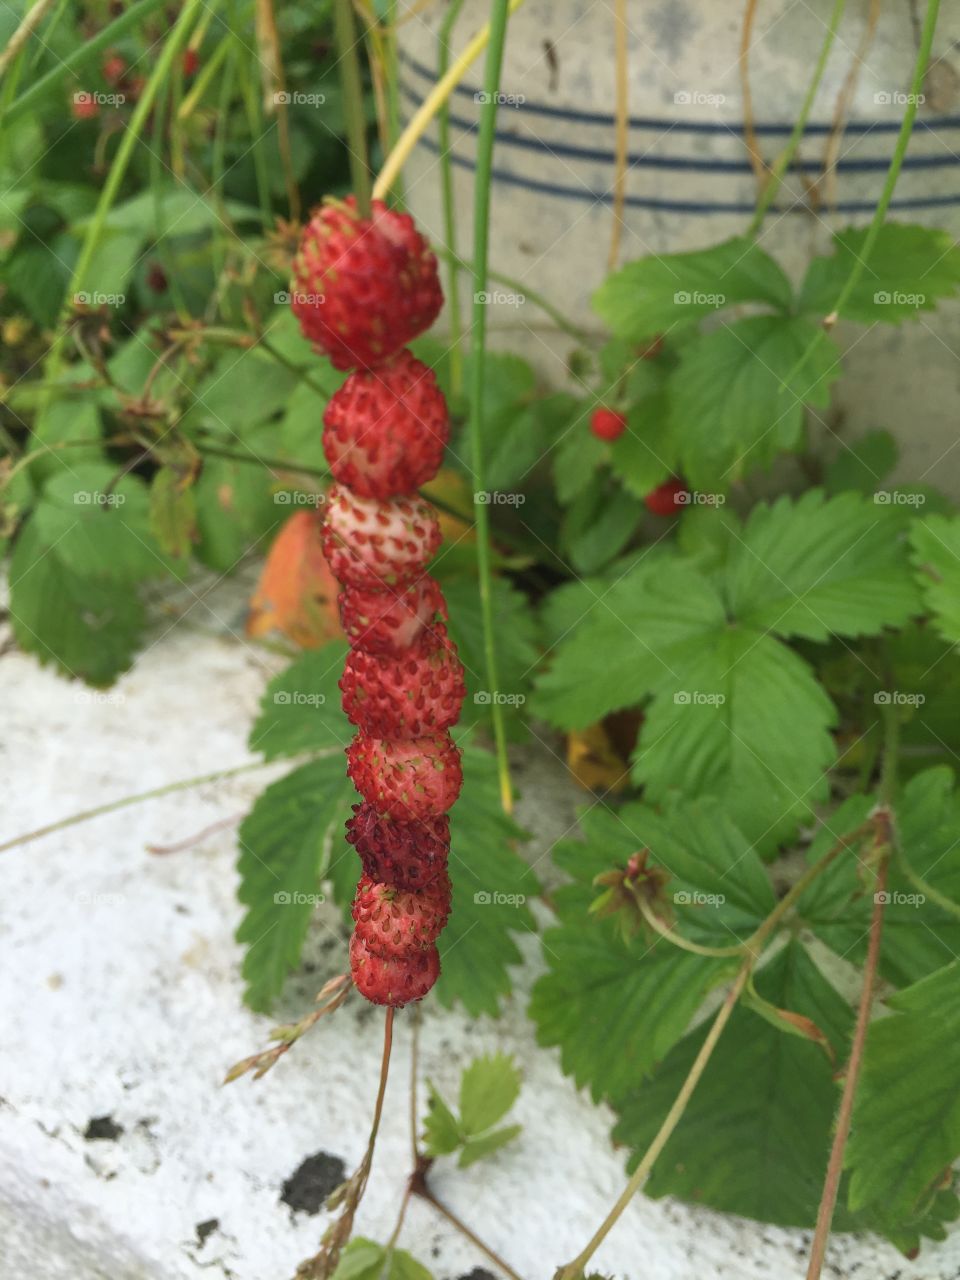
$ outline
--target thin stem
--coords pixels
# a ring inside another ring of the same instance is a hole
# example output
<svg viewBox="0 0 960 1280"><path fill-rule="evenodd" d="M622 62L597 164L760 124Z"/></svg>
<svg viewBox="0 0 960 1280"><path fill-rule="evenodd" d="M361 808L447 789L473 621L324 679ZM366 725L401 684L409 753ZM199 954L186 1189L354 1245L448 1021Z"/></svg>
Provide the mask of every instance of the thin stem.
<svg viewBox="0 0 960 1280"><path fill-rule="evenodd" d="M14 60L46 15L52 4L52 0L35 0L34 4L28 11L11 37L0 55L0 78L4 75L10 63Z"/></svg>
<svg viewBox="0 0 960 1280"><path fill-rule="evenodd" d="M414 1185L414 1193L428 1203L478 1249L511 1280L523 1280L516 1271L498 1254L478 1236L451 1210L436 1197L423 1178Z"/></svg>
<svg viewBox="0 0 960 1280"><path fill-rule="evenodd" d="M849 110L859 80L861 68L865 63L874 39L881 11L881 0L869 0L869 9L858 47L853 55L849 69L837 99L831 129L824 152L822 173L816 185L817 203L821 203L819 194L822 187L824 194L823 203L830 209L836 202L836 167L844 130L844 122Z"/></svg>
<svg viewBox="0 0 960 1280"><path fill-rule="evenodd" d="M462 350L460 346L463 329L459 284L457 249L457 229L453 183L453 168L450 151L449 103L446 99L439 108L437 117L445 243L447 247L449 268L447 296L449 311L450 346L449 351L451 394L458 398L462 392L463 372ZM463 0L452 0L441 24L438 35L437 77L440 81L449 69L450 51L450 37L463 5Z"/></svg>
<svg viewBox="0 0 960 1280"><path fill-rule="evenodd" d="M654 911L650 903L644 898L638 896L637 900L642 915L651 928L668 941L682 949L699 955L711 957L732 957L744 954L744 944L738 944L725 947L714 947L698 944L674 932Z"/></svg>
<svg viewBox="0 0 960 1280"><path fill-rule="evenodd" d="M481 111L476 156L474 216L472 329L471 334L471 389L468 426L475 493L485 492L484 411L486 387L486 337L487 307L484 298L488 273L489 227L492 162L503 52L510 6L507 0L493 0L488 50L484 75L484 101ZM492 582L489 511L487 503L475 500L478 572L487 678L491 695L491 709L502 807L506 813L512 813L513 805L503 707L497 695L499 688Z"/></svg>
<svg viewBox="0 0 960 1280"><path fill-rule="evenodd" d="M960 904L933 886L918 872L912 866L902 850L898 848L895 855L897 867L916 889L930 901L955 917L960 918Z"/></svg>
<svg viewBox="0 0 960 1280"><path fill-rule="evenodd" d="M578 1280L590 1259L606 1237L643 1183L683 1115L688 1104L750 975L754 962L753 957L746 957L731 988L716 1015L705 1039L675 1100L656 1135L614 1206L585 1248L573 1261L560 1269L556 1274L555 1280Z"/></svg>
<svg viewBox="0 0 960 1280"><path fill-rule="evenodd" d="M588 332L569 320L561 310L542 294L530 289L524 280L491 269L488 273L489 279L504 284L544 311L555 323L558 327L581 342L587 340L589 336ZM472 271L471 265L443 246L438 246L435 251L459 271Z"/></svg>
<svg viewBox="0 0 960 1280"><path fill-rule="evenodd" d="M444 76L439 79L408 123L386 161L374 185L373 196L382 199L392 187L397 176L422 135L471 65L491 40L492 22L484 26L470 41ZM519 8L524 0L509 0L507 7L510 14ZM494 12L500 8L500 0L494 0Z"/></svg>
<svg viewBox="0 0 960 1280"><path fill-rule="evenodd" d="M878 818L874 817L842 837L796 881L743 946L745 958L672 1107L623 1192L586 1247L573 1261L558 1269L554 1280L578 1280L591 1257L616 1223L635 1194L639 1190L680 1120L736 1003L762 954L763 946L781 920L799 899L813 881L821 875L841 853L877 827Z"/></svg>
<svg viewBox="0 0 960 1280"><path fill-rule="evenodd" d="M845 1149L850 1130L856 1091L863 1059L873 1000L881 946L889 856L884 854L880 862L876 879L868 949L857 1017L840 1105L812 1245L806 1280L819 1280L823 1264L842 1174Z"/></svg>
<svg viewBox="0 0 960 1280"><path fill-rule="evenodd" d="M183 790L223 780L267 767L274 761L253 761L241 765L186 779L99 805L0 843L0 853L64 829L121 809Z"/></svg>
<svg viewBox="0 0 960 1280"><path fill-rule="evenodd" d="M832 328L862 277L884 221L900 172L912 131L925 73L929 61L939 10L940 0L928 0L920 42L915 63L908 102L881 194L861 250L856 256L853 265L832 309L796 363L781 384L781 391L791 387L798 373L805 367L813 353L825 337L825 330Z"/></svg>
<svg viewBox="0 0 960 1280"><path fill-rule="evenodd" d="M616 117L615 134L615 176L613 192L613 217L607 270L614 271L619 259L625 202L628 152L629 102L627 0L614 0L615 68L616 93L615 104Z"/></svg>
<svg viewBox="0 0 960 1280"><path fill-rule="evenodd" d="M753 170L757 181L759 195L766 173L766 166L761 152L755 127L749 73L749 56L758 0L747 0L744 13L739 54L739 65L744 122L744 138Z"/></svg>
<svg viewBox="0 0 960 1280"><path fill-rule="evenodd" d="M779 189L784 175L793 159L801 140L820 85L845 7L846 0L835 0L834 6L814 71L804 100L787 143L775 162L762 188L756 210L747 232L749 237L755 236L759 229L769 208Z"/></svg>
<svg viewBox="0 0 960 1280"><path fill-rule="evenodd" d="M347 139L352 186L361 216L370 216L370 176L364 108L364 98L352 4L352 0L334 0L334 25L342 87L344 98Z"/></svg>

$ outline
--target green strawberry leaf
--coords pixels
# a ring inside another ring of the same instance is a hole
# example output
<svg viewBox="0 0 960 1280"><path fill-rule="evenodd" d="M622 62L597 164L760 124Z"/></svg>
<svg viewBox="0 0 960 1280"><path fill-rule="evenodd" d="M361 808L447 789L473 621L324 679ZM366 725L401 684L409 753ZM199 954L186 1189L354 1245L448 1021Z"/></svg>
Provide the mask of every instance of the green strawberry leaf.
<svg viewBox="0 0 960 1280"><path fill-rule="evenodd" d="M893 1217L912 1218L924 1201L931 1199L949 1166L960 1156L960 1090L956 1089L960 1066L960 961L956 961L888 998L887 1003L896 1015L874 1021L869 1029L845 1163L850 1172L849 1205L852 1210L876 1208Z"/></svg>
<svg viewBox="0 0 960 1280"><path fill-rule="evenodd" d="M960 643L960 517L947 518L941 515L933 515L914 523L911 534L914 563L925 602L933 616L934 624L944 639L955 644Z"/></svg>
<svg viewBox="0 0 960 1280"><path fill-rule="evenodd" d="M670 1195L727 1212L787 1226L810 1226L816 1218L837 1098L830 1061L820 1045L784 1032L740 1005L734 1011L678 1125L653 1168L644 1190L653 1197ZM774 1006L806 1016L823 1032L842 1062L852 1019L849 1008L819 972L800 943L790 942L755 977L759 994ZM634 1166L655 1135L674 1100L707 1033L710 1018L675 1045L648 1080L632 1079L633 1091L616 1106L621 1115L613 1138L633 1148L630 1164Z"/></svg>
<svg viewBox="0 0 960 1280"><path fill-rule="evenodd" d="M678 468L679 445L672 432L668 399L664 391L644 399L632 407L627 414L627 429L610 447L611 468L635 497L643 499L658 485L671 477Z"/></svg>
<svg viewBox="0 0 960 1280"><path fill-rule="evenodd" d="M424 1121L423 1147L427 1154L434 1157L453 1153L462 1145L463 1139L457 1119L432 1083L428 1079L428 1107Z"/></svg>
<svg viewBox="0 0 960 1280"><path fill-rule="evenodd" d="M918 225L887 222L880 229L861 277L842 311L843 317L865 325L880 323L897 324L924 311L934 310L940 300L954 295L960 285L960 251L948 231ZM849 228L835 234L833 256L813 258L801 289L799 303L801 310L822 315L830 314L853 269L862 258L868 228Z"/></svg>
<svg viewBox="0 0 960 1280"><path fill-rule="evenodd" d="M352 785L344 774L343 755L337 750L330 757L307 763L265 789L239 828L239 898L247 909L235 936L245 947L243 974L247 984L245 998L251 1009L266 1010L280 991L287 975L296 967L316 904L324 898L320 887L334 858L342 857L342 829L353 795Z"/></svg>
<svg viewBox="0 0 960 1280"><path fill-rule="evenodd" d="M594 309L617 337L634 341L650 338L660 332L694 324L723 307L750 301L763 302L778 310L787 310L793 301L790 282L775 261L747 237L738 237L702 250L678 254L654 255L629 263L605 280L593 296Z"/></svg>
<svg viewBox="0 0 960 1280"><path fill-rule="evenodd" d="M356 1237L347 1245L333 1274L332 1280L432 1280L432 1274L406 1250L394 1248L388 1252L386 1248L365 1238Z"/></svg>
<svg viewBox="0 0 960 1280"><path fill-rule="evenodd" d="M461 1078L459 1103L461 1127L467 1136L476 1136L495 1126L513 1107L521 1089L521 1075L511 1057L502 1053L477 1057L464 1070Z"/></svg>
<svg viewBox="0 0 960 1280"><path fill-rule="evenodd" d="M10 613L16 641L23 650L33 653L41 663L53 662L62 672L101 687L111 684L131 663L142 637L145 621L144 612L136 592L128 585L79 576L64 563L43 536L35 515L22 526L12 554L10 566Z"/></svg>
<svg viewBox="0 0 960 1280"><path fill-rule="evenodd" d="M343 713L338 683L347 651L345 643L335 641L303 654L269 682L261 700L260 712L250 732L249 745L251 750L261 751L268 760L297 756L307 752L346 748L355 732Z"/></svg>
<svg viewBox="0 0 960 1280"><path fill-rule="evenodd" d="M514 1124L478 1137L470 1137L464 1143L458 1161L458 1167L467 1168L478 1160L493 1154L515 1139L522 1131L522 1125Z"/></svg>
<svg viewBox="0 0 960 1280"><path fill-rule="evenodd" d="M173 466L163 466L156 474L150 487L149 524L156 541L166 554L177 559L182 559L191 553L196 527L196 505L192 487Z"/></svg>
<svg viewBox="0 0 960 1280"><path fill-rule="evenodd" d="M867 495L873 495L896 465L899 455L899 450L893 437L888 431L871 431L849 445L842 441L835 457L826 469L824 486L830 497L851 490Z"/></svg>
<svg viewBox="0 0 960 1280"><path fill-rule="evenodd" d="M802 371L793 374L794 367L820 329L801 316L763 315L734 320L684 346L669 382L672 436L679 442L682 474L693 489L724 492L753 467L768 466L780 452L799 447L806 403L822 409L829 404L829 385L839 374L839 357L832 342L820 343Z"/></svg>

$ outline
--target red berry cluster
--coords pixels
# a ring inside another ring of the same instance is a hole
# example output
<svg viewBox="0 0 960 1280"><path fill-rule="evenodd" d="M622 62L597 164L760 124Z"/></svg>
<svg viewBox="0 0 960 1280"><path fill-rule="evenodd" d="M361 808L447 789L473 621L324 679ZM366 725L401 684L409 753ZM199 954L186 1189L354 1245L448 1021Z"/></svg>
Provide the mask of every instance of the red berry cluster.
<svg viewBox="0 0 960 1280"><path fill-rule="evenodd" d="M375 200L369 217L360 216L353 198L324 205L305 228L294 263L291 302L305 336L339 368L353 370L325 410L323 444L335 483L329 491L324 518L323 550L341 589L339 604L343 627L352 647L340 682L345 712L358 731L347 752L349 775L363 798L347 825L347 838L360 855L364 870L353 905L355 928L350 951L353 980L367 1000L396 1007L424 996L435 983L440 967L436 942L450 911L448 812L462 786L460 754L448 732L459 716L465 692L462 666L444 625L446 609L439 585L425 570L441 539L434 510L416 491L438 471L449 434L447 406L433 373L404 346L433 323L443 302L435 258L410 218Z"/></svg>

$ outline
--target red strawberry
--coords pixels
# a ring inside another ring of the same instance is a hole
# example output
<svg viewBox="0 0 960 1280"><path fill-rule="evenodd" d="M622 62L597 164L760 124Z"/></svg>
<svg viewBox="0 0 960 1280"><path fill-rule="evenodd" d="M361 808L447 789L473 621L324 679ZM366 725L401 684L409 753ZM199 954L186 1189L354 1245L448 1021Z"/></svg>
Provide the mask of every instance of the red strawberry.
<svg viewBox="0 0 960 1280"><path fill-rule="evenodd" d="M342 591L339 598L341 624L351 644L369 653L396 655L412 646L426 627L431 625L440 617L446 618L447 610L439 584L431 576L424 574L407 586L395 589L369 589L349 587Z"/></svg>
<svg viewBox="0 0 960 1280"><path fill-rule="evenodd" d="M423 950L434 943L445 925L449 915L451 902L451 884L444 871L428 886L416 892L401 890L389 885L374 881L365 875L359 881L352 909L357 935L361 937L369 949L377 954L403 956L413 950Z"/></svg>
<svg viewBox="0 0 960 1280"><path fill-rule="evenodd" d="M102 74L105 81L112 86L116 86L123 78L127 70L127 65L124 59L117 55L111 55L102 62Z"/></svg>
<svg viewBox="0 0 960 1280"><path fill-rule="evenodd" d="M405 584L420 575L440 544L441 532L432 507L416 495L384 501L357 497L343 486L335 485L328 491L323 536L323 550L334 576L344 585L382 589Z"/></svg>
<svg viewBox="0 0 960 1280"><path fill-rule="evenodd" d="M353 196L343 202L327 203L315 212L303 232L293 266L292 306L305 337L328 354L336 368L371 367L383 362L433 323L443 303L436 259L409 215L390 210L380 201L374 201L370 218L359 217Z"/></svg>
<svg viewBox="0 0 960 1280"><path fill-rule="evenodd" d="M378 813L372 804L364 803L353 807L355 812L346 825L346 838L356 849L361 858L365 874L371 879L392 885L399 889L419 890L430 883L446 866L449 849L449 820L445 814L411 822L402 822Z"/></svg>
<svg viewBox="0 0 960 1280"><path fill-rule="evenodd" d="M324 416L323 448L335 479L364 497L381 499L414 491L437 474L449 435L449 421L446 403L432 370L404 348L390 361L373 370L355 370L328 403Z"/></svg>
<svg viewBox="0 0 960 1280"><path fill-rule="evenodd" d="M343 694L343 709L348 718L368 736L396 740L420 738L447 730L457 721L465 694L463 667L442 623L424 633L416 646L397 656L372 655L356 648L348 655L340 683Z"/></svg>
<svg viewBox="0 0 960 1280"><path fill-rule="evenodd" d="M684 504L678 500L678 496L687 492L686 485L680 479L672 479L662 484L649 493L644 500L649 511L657 516L666 517L677 513Z"/></svg>
<svg viewBox="0 0 960 1280"><path fill-rule="evenodd" d="M370 950L360 936L355 932L350 943L350 958L353 981L360 993L372 1003L397 1007L423 998L436 982L440 971L439 954L435 945L423 950L414 949L402 956L381 956Z"/></svg>
<svg viewBox="0 0 960 1280"><path fill-rule="evenodd" d="M184 51L183 58L183 72L186 77L191 77L195 75L199 69L200 65L200 57L198 51L192 48L189 48Z"/></svg>
<svg viewBox="0 0 960 1280"><path fill-rule="evenodd" d="M97 117L99 113L99 105L91 93L79 92L73 95L71 103L71 113L76 120L85 120Z"/></svg>
<svg viewBox="0 0 960 1280"><path fill-rule="evenodd" d="M383 814L405 821L409 821L446 813L456 800L462 785L460 752L448 734L398 742L372 738L359 732L347 749L348 773L360 794Z"/></svg>
<svg viewBox="0 0 960 1280"><path fill-rule="evenodd" d="M590 429L595 436L604 441L612 442L619 438L627 428L627 421L623 414L606 407L600 406L593 411L590 422Z"/></svg>

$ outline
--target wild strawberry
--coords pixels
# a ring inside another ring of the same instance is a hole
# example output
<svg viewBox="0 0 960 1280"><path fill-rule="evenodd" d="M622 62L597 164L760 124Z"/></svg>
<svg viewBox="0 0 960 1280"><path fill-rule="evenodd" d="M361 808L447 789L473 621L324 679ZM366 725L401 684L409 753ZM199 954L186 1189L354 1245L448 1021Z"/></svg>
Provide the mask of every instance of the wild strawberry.
<svg viewBox="0 0 960 1280"><path fill-rule="evenodd" d="M396 742L368 737L360 731L347 749L348 773L360 794L383 814L405 821L410 821L446 813L456 800L462 785L460 752L448 734Z"/></svg>
<svg viewBox="0 0 960 1280"><path fill-rule="evenodd" d="M428 886L415 892L374 881L365 875L359 881L352 909L357 932L370 950L382 955L404 955L411 950L422 950L434 943L445 925L449 915L451 902L451 884L444 871Z"/></svg>
<svg viewBox="0 0 960 1280"><path fill-rule="evenodd" d="M394 358L372 370L355 370L328 403L324 416L323 447L334 478L362 497L384 499L397 494L409 493L436 476L450 432L446 402L432 370L403 348Z"/></svg>
<svg viewBox="0 0 960 1280"><path fill-rule="evenodd" d="M383 589L403 585L419 576L438 548L441 538L438 522L431 506L417 496L400 497L387 501L355 497L345 486L333 485L328 492L323 537L323 549L334 576L344 585Z"/></svg>
<svg viewBox="0 0 960 1280"><path fill-rule="evenodd" d="M627 420L620 412L601 406L593 411L590 422L590 428L593 434L599 439L610 442L614 441L620 437L627 428Z"/></svg>
<svg viewBox="0 0 960 1280"><path fill-rule="evenodd" d="M446 606L438 583L429 575L423 574L410 584L396 589L344 588L339 597L340 618L343 629L352 645L372 654L397 655L413 645L426 627L447 616Z"/></svg>
<svg viewBox="0 0 960 1280"><path fill-rule="evenodd" d="M154 263L150 265L147 274L147 285L153 292L160 293L165 293L168 287L168 282L166 274L162 266L158 263Z"/></svg>
<svg viewBox="0 0 960 1280"><path fill-rule="evenodd" d="M675 514L682 508L683 503L678 500L678 496L687 492L685 484L680 479L672 479L662 484L649 493L644 500L645 504L650 512L658 516L665 517Z"/></svg>
<svg viewBox="0 0 960 1280"><path fill-rule="evenodd" d="M423 998L435 984L440 972L439 954L435 945L422 949L412 949L402 956L378 954L370 950L358 933L354 933L350 946L351 971L355 986L366 999L376 1004L398 1007Z"/></svg>
<svg viewBox="0 0 960 1280"><path fill-rule="evenodd" d="M198 51L192 48L189 48L184 51L183 58L183 72L186 77L191 77L195 75L199 69L200 65L200 57Z"/></svg>
<svg viewBox="0 0 960 1280"><path fill-rule="evenodd" d="M362 861L364 872L372 880L392 885L398 889L418 891L431 883L446 867L449 850L449 819L444 814L409 822L399 821L379 813L371 803L365 803L353 806L353 815L346 824L346 840L354 846Z"/></svg>
<svg viewBox="0 0 960 1280"><path fill-rule="evenodd" d="M383 362L432 324L443 305L436 258L408 215L388 209L381 201L374 201L369 219L359 216L353 196L343 202L327 203L315 212L303 232L293 266L292 307L306 338L328 354L336 368L371 367Z"/></svg>
<svg viewBox="0 0 960 1280"><path fill-rule="evenodd" d="M443 625L438 624L422 635L417 645L396 656L372 655L358 649L350 651L340 682L345 715L364 733L372 737L401 740L420 738L447 730L457 721L465 694L463 667Z"/></svg>
<svg viewBox="0 0 960 1280"><path fill-rule="evenodd" d="M124 59L117 55L112 55L104 59L101 70L104 80L112 86L116 86L123 78L127 70L127 65Z"/></svg>
<svg viewBox="0 0 960 1280"><path fill-rule="evenodd" d="M87 120L97 117L99 113L99 105L91 93L79 92L73 95L71 103L71 113L76 120Z"/></svg>

